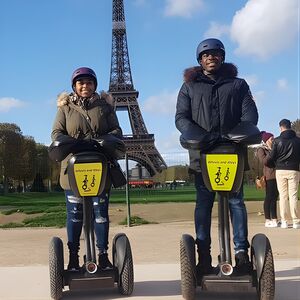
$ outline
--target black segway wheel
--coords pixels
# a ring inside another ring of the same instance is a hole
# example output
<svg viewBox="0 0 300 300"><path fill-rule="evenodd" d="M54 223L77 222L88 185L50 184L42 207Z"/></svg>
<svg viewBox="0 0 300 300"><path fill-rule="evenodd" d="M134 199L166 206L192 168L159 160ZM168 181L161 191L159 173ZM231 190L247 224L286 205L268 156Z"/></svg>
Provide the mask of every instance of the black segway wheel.
<svg viewBox="0 0 300 300"><path fill-rule="evenodd" d="M119 293L122 295L131 295L133 291L134 283L134 276L133 261L131 247L128 239L125 234L118 234L115 238L113 243L114 245L113 249L114 257L114 264L118 272L118 276L117 280Z"/></svg>
<svg viewBox="0 0 300 300"><path fill-rule="evenodd" d="M273 300L275 296L275 274L273 257L271 247L269 243L266 250L265 262L264 265L259 282L258 293L259 297L259 300Z"/></svg>
<svg viewBox="0 0 300 300"><path fill-rule="evenodd" d="M180 242L180 254L181 276L181 289L183 298L187 300L194 300L196 291L196 281L194 269L195 269L195 248L194 239L190 236L184 234Z"/></svg>
<svg viewBox="0 0 300 300"><path fill-rule="evenodd" d="M63 253L63 243L61 239L57 237L53 237L50 242L49 249L49 261L50 283L50 288L51 298L57 300L61 299L62 297L62 290L64 286L63 281L64 262Z"/></svg>

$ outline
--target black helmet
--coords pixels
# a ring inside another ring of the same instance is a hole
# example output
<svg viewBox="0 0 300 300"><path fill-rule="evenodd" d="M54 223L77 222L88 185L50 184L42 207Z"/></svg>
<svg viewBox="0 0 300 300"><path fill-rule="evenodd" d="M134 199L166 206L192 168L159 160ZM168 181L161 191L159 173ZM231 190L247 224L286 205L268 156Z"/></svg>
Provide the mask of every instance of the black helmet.
<svg viewBox="0 0 300 300"><path fill-rule="evenodd" d="M225 60L225 48L223 44L220 40L213 38L208 38L210 39L206 39L201 42L200 43L197 48L196 53L196 58L198 62L199 63L203 52L209 50L220 50L223 54L223 60Z"/></svg>

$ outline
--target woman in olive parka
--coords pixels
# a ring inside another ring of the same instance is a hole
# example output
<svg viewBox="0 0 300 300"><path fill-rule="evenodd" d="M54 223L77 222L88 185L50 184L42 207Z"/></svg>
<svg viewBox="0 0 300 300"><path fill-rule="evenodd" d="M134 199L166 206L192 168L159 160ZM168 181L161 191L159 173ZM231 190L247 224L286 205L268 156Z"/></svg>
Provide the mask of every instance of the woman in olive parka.
<svg viewBox="0 0 300 300"><path fill-rule="evenodd" d="M58 111L55 119L51 136L52 141L58 140L65 135L81 140L90 141L106 134L111 134L117 137L122 137L122 132L115 112L112 106L113 103L112 96L103 92L99 95L96 91L97 85L97 78L95 72L91 69L86 67L82 67L75 70L71 78L73 92L69 94L65 92L59 95L57 101ZM70 188L66 171L67 163L71 154L61 162L60 185L65 191L67 211L67 228L69 256L68 270L79 270L79 245L83 222L82 199L74 196ZM94 197L93 202L95 221L96 244L99 251L99 264L102 269L112 268L107 252L108 246L109 219L108 212L110 189L111 185L109 182L100 196Z"/></svg>

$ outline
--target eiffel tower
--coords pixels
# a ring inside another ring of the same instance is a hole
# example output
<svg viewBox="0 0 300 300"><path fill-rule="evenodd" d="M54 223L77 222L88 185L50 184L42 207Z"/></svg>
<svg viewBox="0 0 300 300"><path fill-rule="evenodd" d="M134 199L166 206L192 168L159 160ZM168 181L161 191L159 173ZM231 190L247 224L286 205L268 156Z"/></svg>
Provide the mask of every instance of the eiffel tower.
<svg viewBox="0 0 300 300"><path fill-rule="evenodd" d="M113 95L116 110L124 110L128 112L129 119L132 131L132 135L124 135L124 140L126 147L127 154L129 159L137 162L141 165L145 167L150 174L152 176L160 172L167 167L165 162L156 148L154 144L154 134L149 134L143 119L137 100L139 93L134 87L131 73L128 50L127 43L126 29L124 9L124 5L123 0L113 0L112 33L112 48L111 67L109 91Z"/></svg>

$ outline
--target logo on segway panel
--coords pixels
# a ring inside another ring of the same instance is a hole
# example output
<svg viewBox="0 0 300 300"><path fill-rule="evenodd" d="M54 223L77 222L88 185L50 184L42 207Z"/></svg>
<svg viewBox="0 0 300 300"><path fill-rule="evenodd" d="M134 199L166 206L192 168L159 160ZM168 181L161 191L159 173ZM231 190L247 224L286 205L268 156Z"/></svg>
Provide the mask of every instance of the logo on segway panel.
<svg viewBox="0 0 300 300"><path fill-rule="evenodd" d="M102 164L103 163L100 162L96 163L79 163L74 165L74 172L76 183L80 196L96 196L98 193L101 181L102 175Z"/></svg>
<svg viewBox="0 0 300 300"><path fill-rule="evenodd" d="M210 182L211 186L214 191L231 191L234 181L237 169L238 161L238 154L206 154L206 164Z"/></svg>

